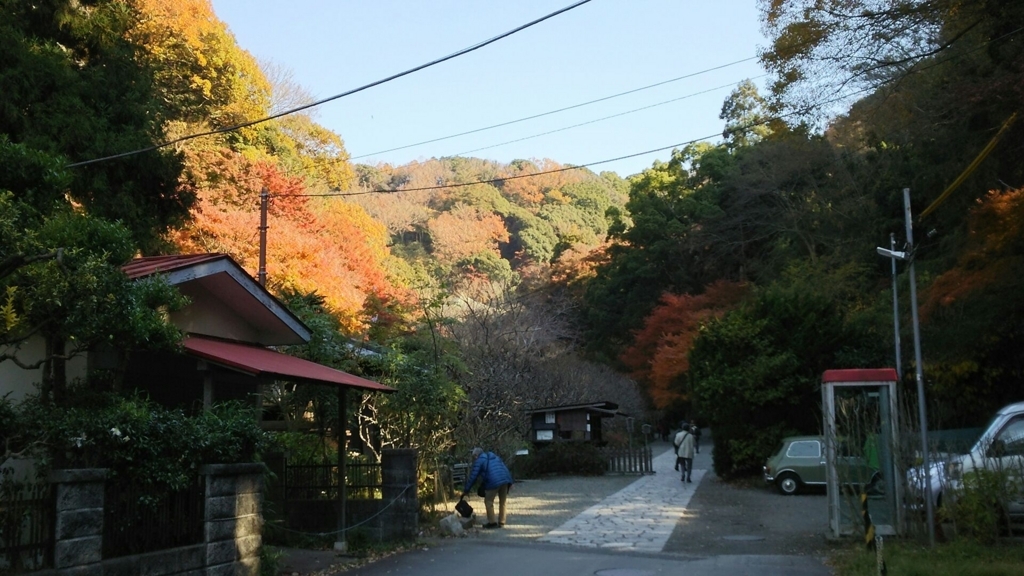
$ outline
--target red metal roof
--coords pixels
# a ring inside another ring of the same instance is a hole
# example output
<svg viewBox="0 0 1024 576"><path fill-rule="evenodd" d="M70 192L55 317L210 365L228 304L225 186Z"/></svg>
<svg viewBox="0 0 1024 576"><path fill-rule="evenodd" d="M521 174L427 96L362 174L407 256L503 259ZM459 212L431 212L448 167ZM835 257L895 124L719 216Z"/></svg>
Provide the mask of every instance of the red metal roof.
<svg viewBox="0 0 1024 576"><path fill-rule="evenodd" d="M893 382L898 381L897 372L892 368L879 368L877 369L834 369L825 371L822 377L822 382Z"/></svg>
<svg viewBox="0 0 1024 576"><path fill-rule="evenodd" d="M172 255L156 256L137 258L122 267L122 269L130 279L136 279L148 276L158 272L165 272L223 258L229 258L228 254L218 253L206 253L204 254Z"/></svg>
<svg viewBox="0 0 1024 576"><path fill-rule="evenodd" d="M307 360L286 355L263 347L196 336L188 336L183 343L187 352L194 356L255 376L268 376L288 380L345 386L364 390L380 392L393 392L394 388Z"/></svg>

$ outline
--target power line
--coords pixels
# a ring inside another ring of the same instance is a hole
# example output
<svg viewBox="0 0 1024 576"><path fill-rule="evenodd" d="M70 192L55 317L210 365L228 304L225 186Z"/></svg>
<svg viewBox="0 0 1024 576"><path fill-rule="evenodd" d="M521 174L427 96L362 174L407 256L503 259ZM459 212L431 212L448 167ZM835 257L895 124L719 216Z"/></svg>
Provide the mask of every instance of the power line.
<svg viewBox="0 0 1024 576"><path fill-rule="evenodd" d="M661 102L622 112L572 125L524 137L466 151L455 154L454 156L461 156L472 153L502 146L560 132L579 127L626 115L668 104L726 88L734 86L735 82L723 85ZM763 77L763 75L754 78L754 79Z"/></svg>
<svg viewBox="0 0 1024 576"><path fill-rule="evenodd" d="M398 189L378 189L356 192L337 192L313 194L276 194L275 197L338 197L357 196L371 194L386 194L406 192L427 191L465 187L481 184L493 184L509 180L533 177L582 169L681 147L723 135L720 132L674 144L608 159L577 165L566 166L562 168L532 173L507 176L470 182L421 187ZM771 117L755 122L745 124L730 131L737 132L807 112L811 109L834 103L875 89L874 87L869 87L808 106L803 109Z"/></svg>
<svg viewBox="0 0 1024 576"><path fill-rule="evenodd" d="M351 161L372 156L405 149L425 144L437 142L510 125L562 112L627 95L700 75L757 59L756 55L754 56L688 74L667 80L596 99L546 112L459 133L374 152L350 157Z"/></svg>
<svg viewBox="0 0 1024 576"><path fill-rule="evenodd" d="M564 127L533 135L446 156L459 156L508 144L531 139L626 115L686 99L736 85L738 82L731 82L716 87L634 109ZM573 106L522 119L432 140L430 142L448 139L463 135L486 130L533 118L552 114L560 111L582 106L588 103ZM342 161L335 158L312 159L311 165L318 166ZM298 174L310 167L303 167L301 171L289 171L288 174ZM238 180L246 180L263 178L261 176L252 176ZM650 85L657 86L671 82L679 78ZM416 145L417 144L390 149L397 150ZM356 177L349 177L343 182L348 182L356 179ZM643 88L621 93L626 94L644 89ZM613 96L591 101L596 102L614 97ZM767 75L760 75L748 79L758 79ZM348 161L365 156L349 157ZM723 68L732 64L727 64L713 69ZM688 76L692 76L703 72L698 72ZM738 61L743 62L752 58Z"/></svg>
<svg viewBox="0 0 1024 576"><path fill-rule="evenodd" d="M288 110L262 118L227 127L184 136L158 144L131 151L70 164L66 167L76 167L134 155L159 149L178 143L201 137L231 132L315 107L365 90L411 74L477 50L535 25L590 2L592 0L578 0L577 2L491 38L448 55L404 71L339 94Z"/></svg>

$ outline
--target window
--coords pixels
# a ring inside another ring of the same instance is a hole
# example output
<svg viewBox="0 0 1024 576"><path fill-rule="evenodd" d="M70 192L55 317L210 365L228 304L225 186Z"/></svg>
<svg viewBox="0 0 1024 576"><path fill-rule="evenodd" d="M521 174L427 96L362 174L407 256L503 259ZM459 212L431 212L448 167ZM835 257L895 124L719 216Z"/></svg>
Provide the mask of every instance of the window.
<svg viewBox="0 0 1024 576"><path fill-rule="evenodd" d="M820 458L821 454L821 449L820 442L811 440L813 441L798 441L791 443L786 456L797 458Z"/></svg>
<svg viewBox="0 0 1024 576"><path fill-rule="evenodd" d="M536 433L536 441L553 441L553 430L537 430Z"/></svg>
<svg viewBox="0 0 1024 576"><path fill-rule="evenodd" d="M1024 418L1018 417L1011 420L997 435L996 440L1002 441L1003 456L1024 454Z"/></svg>
<svg viewBox="0 0 1024 576"><path fill-rule="evenodd" d="M545 424L555 424L556 422L556 417L555 412L545 412Z"/></svg>

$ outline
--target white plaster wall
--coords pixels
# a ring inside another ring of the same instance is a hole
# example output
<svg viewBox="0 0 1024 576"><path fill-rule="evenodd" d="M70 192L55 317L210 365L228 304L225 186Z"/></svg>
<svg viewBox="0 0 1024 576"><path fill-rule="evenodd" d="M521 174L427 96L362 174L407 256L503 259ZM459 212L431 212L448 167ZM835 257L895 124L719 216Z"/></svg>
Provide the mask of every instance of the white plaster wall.
<svg viewBox="0 0 1024 576"><path fill-rule="evenodd" d="M10 360L0 361L0 396L8 395L13 402L20 402L27 396L38 393L42 375L42 368L30 370L23 369ZM16 355L19 361L26 364L36 362L44 356L45 346L43 339L36 337L24 342L16 351ZM84 353L77 356L68 362L66 367L68 380L72 381L76 378L85 378L87 371L87 357ZM10 353L14 347L1 348L6 353Z"/></svg>

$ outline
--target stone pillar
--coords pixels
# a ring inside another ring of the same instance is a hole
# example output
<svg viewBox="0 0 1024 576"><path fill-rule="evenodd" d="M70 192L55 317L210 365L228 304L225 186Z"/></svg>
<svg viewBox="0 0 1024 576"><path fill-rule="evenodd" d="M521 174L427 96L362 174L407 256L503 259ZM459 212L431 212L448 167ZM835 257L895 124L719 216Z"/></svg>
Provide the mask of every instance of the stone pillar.
<svg viewBox="0 0 1024 576"><path fill-rule="evenodd" d="M57 571L84 575L101 574L104 509L104 483L107 473L107 469L60 469L50 473L49 481L56 485L54 547L53 565Z"/></svg>
<svg viewBox="0 0 1024 576"><path fill-rule="evenodd" d="M258 576L260 569L260 550L262 543L262 497L264 465L260 463L248 464L220 464L203 466L199 472L206 477L206 492L204 530L206 575L210 576L229 575Z"/></svg>
<svg viewBox="0 0 1024 576"><path fill-rule="evenodd" d="M382 515L382 537L386 540L414 539L418 533L417 451L413 449L394 449L382 451L382 489L383 505L387 507Z"/></svg>

